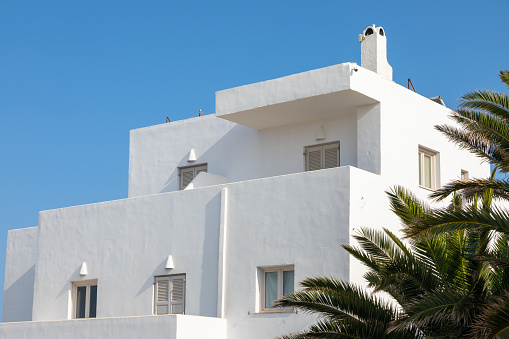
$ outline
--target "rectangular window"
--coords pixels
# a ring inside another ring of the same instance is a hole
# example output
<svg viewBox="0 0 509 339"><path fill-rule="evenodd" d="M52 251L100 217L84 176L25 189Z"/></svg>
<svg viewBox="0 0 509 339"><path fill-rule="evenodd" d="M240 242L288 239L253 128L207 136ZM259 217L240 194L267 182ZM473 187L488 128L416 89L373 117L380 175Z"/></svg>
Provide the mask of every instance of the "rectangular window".
<svg viewBox="0 0 509 339"><path fill-rule="evenodd" d="M198 164L200 165L196 165L181 167L179 167L179 189L182 190L186 188L197 175L201 172L207 172L207 164Z"/></svg>
<svg viewBox="0 0 509 339"><path fill-rule="evenodd" d="M97 298L97 280L91 280L85 281L73 282L73 318L77 319L80 318L96 318Z"/></svg>
<svg viewBox="0 0 509 339"><path fill-rule="evenodd" d="M339 165L339 142L331 142L333 143L322 144L318 145L306 146L304 151L305 159L305 170L310 171L338 167Z"/></svg>
<svg viewBox="0 0 509 339"><path fill-rule="evenodd" d="M290 266L279 266L260 268L261 278L261 294L260 306L261 311L271 311L271 308L277 299L294 292L294 265Z"/></svg>
<svg viewBox="0 0 509 339"><path fill-rule="evenodd" d="M438 152L433 151L429 149L424 148L420 146L419 149L419 186L430 189L435 189L437 185L438 167Z"/></svg>
<svg viewBox="0 0 509 339"><path fill-rule="evenodd" d="M461 170L461 181L465 181L469 180L469 172L465 170Z"/></svg>
<svg viewBox="0 0 509 339"><path fill-rule="evenodd" d="M179 275L156 276L154 286L155 301L154 306L155 304L154 314L185 314L185 301L186 279L186 274L177 274Z"/></svg>

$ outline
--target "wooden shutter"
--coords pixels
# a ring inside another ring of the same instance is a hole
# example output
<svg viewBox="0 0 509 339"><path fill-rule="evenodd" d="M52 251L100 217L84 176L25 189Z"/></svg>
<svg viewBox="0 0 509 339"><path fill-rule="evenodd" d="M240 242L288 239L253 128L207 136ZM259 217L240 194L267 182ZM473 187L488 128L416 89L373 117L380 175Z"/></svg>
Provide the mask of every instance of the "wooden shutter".
<svg viewBox="0 0 509 339"><path fill-rule="evenodd" d="M185 290L186 282L185 275L176 275L171 277L171 292L170 296L171 296L170 300L171 312L173 314L185 314Z"/></svg>
<svg viewBox="0 0 509 339"><path fill-rule="evenodd" d="M180 188L181 190L185 189L200 172L207 172L207 164L201 164L203 165L192 166L183 168L179 168L180 182Z"/></svg>
<svg viewBox="0 0 509 339"><path fill-rule="evenodd" d="M170 314L169 302L170 298L169 299L170 283L170 277L156 277L155 290L155 314Z"/></svg>
<svg viewBox="0 0 509 339"><path fill-rule="evenodd" d="M205 164L206 165L196 166L195 178L200 172L207 172L207 165Z"/></svg>
<svg viewBox="0 0 509 339"><path fill-rule="evenodd" d="M323 168L331 168L338 167L339 165L339 143L333 143L335 144L330 144L322 146L323 148L324 160L323 164L324 164Z"/></svg>
<svg viewBox="0 0 509 339"><path fill-rule="evenodd" d="M306 149L306 170L309 171L318 170L322 168L322 160L321 162L322 154L322 147L318 146L316 147L310 147Z"/></svg>
<svg viewBox="0 0 509 339"><path fill-rule="evenodd" d="M192 167L188 168L182 168L180 174L181 177L180 178L181 185L180 186L181 189L185 189L194 178L194 168Z"/></svg>

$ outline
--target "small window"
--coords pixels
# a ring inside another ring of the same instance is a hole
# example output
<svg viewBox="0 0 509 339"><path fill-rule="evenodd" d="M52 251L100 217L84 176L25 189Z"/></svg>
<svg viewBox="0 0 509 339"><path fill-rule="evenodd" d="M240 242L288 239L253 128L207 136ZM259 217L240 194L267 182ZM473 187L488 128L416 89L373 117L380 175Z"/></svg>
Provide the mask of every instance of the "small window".
<svg viewBox="0 0 509 339"><path fill-rule="evenodd" d="M430 189L435 189L437 185L438 164L438 152L433 151L419 146L419 186Z"/></svg>
<svg viewBox="0 0 509 339"><path fill-rule="evenodd" d="M468 181L469 179L469 172L465 170L461 170L461 181Z"/></svg>
<svg viewBox="0 0 509 339"><path fill-rule="evenodd" d="M284 296L294 292L294 265L290 266L277 266L264 268L260 268L261 278L261 290L260 311L272 311L272 307L276 301Z"/></svg>
<svg viewBox="0 0 509 339"><path fill-rule="evenodd" d="M304 156L305 154L305 170L310 171L330 168L339 167L339 142L330 143L310 146L305 147Z"/></svg>
<svg viewBox="0 0 509 339"><path fill-rule="evenodd" d="M91 280L85 281L73 282L73 318L77 319L80 318L96 318L97 300L97 280Z"/></svg>
<svg viewBox="0 0 509 339"><path fill-rule="evenodd" d="M178 274L180 275L157 276L155 277L154 288L154 314L158 315L165 314L185 314L185 301L186 279L186 274Z"/></svg>
<svg viewBox="0 0 509 339"><path fill-rule="evenodd" d="M207 172L207 164L200 164L198 165L189 166L183 167L179 167L179 189L182 190L186 188L197 175L201 172Z"/></svg>

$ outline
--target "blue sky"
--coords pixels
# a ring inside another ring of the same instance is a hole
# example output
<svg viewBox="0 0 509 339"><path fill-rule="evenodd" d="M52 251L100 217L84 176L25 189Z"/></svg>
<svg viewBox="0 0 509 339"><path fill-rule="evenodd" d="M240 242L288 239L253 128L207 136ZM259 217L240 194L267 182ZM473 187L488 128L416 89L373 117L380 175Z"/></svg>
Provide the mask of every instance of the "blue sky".
<svg viewBox="0 0 509 339"><path fill-rule="evenodd" d="M509 10L509 0L465 1L285 1L125 1L60 1L0 0L0 217L0 284L3 280L7 230L38 225L38 211L127 197L129 130L165 122L167 115L172 121L191 117L201 109L206 114L213 114L215 91L345 62L360 62L360 46L356 36L372 24L384 27L388 41L388 59L394 71L394 80L403 86L410 77L417 92L427 97L441 95L448 106L454 108L456 98L472 89L486 88L508 92L498 80L497 71L509 68L509 36L505 15Z"/></svg>

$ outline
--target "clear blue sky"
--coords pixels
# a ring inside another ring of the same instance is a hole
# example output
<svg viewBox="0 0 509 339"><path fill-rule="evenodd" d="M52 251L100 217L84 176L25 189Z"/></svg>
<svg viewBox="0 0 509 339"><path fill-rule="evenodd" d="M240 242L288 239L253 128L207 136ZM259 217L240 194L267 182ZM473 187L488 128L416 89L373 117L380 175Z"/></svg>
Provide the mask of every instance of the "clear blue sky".
<svg viewBox="0 0 509 339"><path fill-rule="evenodd" d="M38 211L127 197L129 130L165 122L167 115L172 120L186 119L202 109L205 114L213 114L215 91L345 62L360 62L360 46L356 36L372 23L385 28L388 41L388 59L393 68L395 81L403 85L410 77L418 93L428 97L441 95L449 107L454 107L456 98L472 89L485 88L507 91L498 81L497 71L509 68L509 34L506 17L509 7L508 0L464 1L273 1L114 1L60 1L0 0L0 284L3 280L7 230L38 225Z"/></svg>

